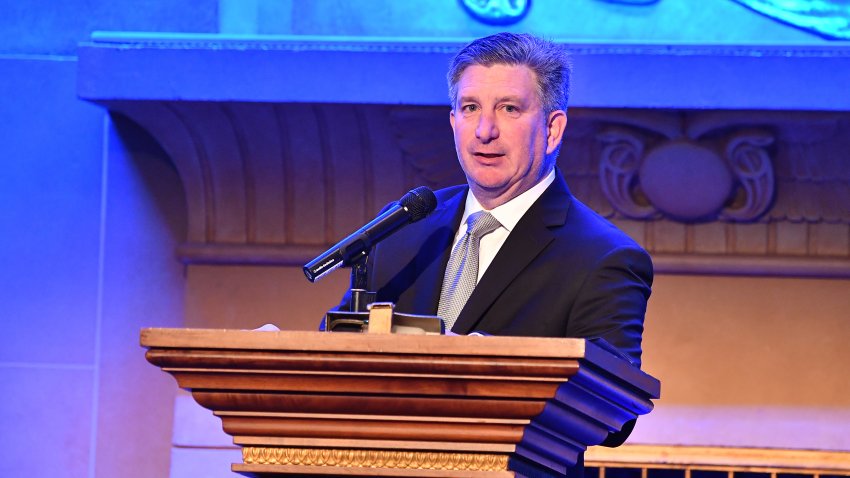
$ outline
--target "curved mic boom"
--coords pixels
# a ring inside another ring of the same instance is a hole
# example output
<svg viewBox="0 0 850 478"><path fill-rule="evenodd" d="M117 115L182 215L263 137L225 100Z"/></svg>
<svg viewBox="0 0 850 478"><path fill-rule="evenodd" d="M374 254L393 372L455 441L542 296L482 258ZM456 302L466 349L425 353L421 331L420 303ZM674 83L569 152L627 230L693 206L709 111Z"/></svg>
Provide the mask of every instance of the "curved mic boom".
<svg viewBox="0 0 850 478"><path fill-rule="evenodd" d="M398 201L394 203L374 219L320 255L303 266L303 270L309 281L314 282L323 276L339 267L350 265L368 253L374 245L405 225L422 219L435 209L437 201L433 192L426 187L418 187L408 192Z"/></svg>

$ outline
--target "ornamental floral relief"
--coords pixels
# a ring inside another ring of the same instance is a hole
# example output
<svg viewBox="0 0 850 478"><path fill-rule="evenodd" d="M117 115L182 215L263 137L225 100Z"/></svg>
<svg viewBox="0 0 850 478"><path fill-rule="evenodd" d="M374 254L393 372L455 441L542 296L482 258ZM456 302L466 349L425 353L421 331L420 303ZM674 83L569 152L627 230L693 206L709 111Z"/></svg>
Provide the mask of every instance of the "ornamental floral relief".
<svg viewBox="0 0 850 478"><path fill-rule="evenodd" d="M749 273L786 275L807 274L832 276L850 274L846 260L850 255L850 172L847 153L850 149L850 118L844 113L817 112L619 109L577 109L570 109L570 119L558 164L574 196L618 225L656 256L658 270ZM392 107L388 119L413 184L423 184L436 188L463 183L443 107ZM759 258L745 267L739 258ZM692 262L699 257L710 257L705 264Z"/></svg>
<svg viewBox="0 0 850 478"><path fill-rule="evenodd" d="M735 135L730 139L725 150L727 162L736 178L736 185L729 205L720 212L720 218L735 221L750 221L759 217L767 211L773 200L775 192L775 181L772 162L765 148L774 142L774 138L767 132L753 131L752 133L746 132Z"/></svg>
<svg viewBox="0 0 850 478"><path fill-rule="evenodd" d="M687 123L683 133L675 135L648 134L636 127L615 125L604 128L597 137L603 145L599 160L599 179L602 190L613 207L626 218L644 220L661 218L684 223L719 221L749 222L758 220L769 208L775 193L773 168L768 149L775 139L767 129L724 129L703 131L699 136L688 135Z"/></svg>

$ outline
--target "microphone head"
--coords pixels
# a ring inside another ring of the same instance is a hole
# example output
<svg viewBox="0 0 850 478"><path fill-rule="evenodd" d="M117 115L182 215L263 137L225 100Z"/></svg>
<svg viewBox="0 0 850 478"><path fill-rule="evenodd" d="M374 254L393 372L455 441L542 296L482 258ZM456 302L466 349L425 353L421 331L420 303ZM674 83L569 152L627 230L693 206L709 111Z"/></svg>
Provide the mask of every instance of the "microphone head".
<svg viewBox="0 0 850 478"><path fill-rule="evenodd" d="M428 187L420 186L408 192L399 200L399 204L405 208L410 215L410 221L415 222L422 219L432 212L436 208L437 200L433 192Z"/></svg>

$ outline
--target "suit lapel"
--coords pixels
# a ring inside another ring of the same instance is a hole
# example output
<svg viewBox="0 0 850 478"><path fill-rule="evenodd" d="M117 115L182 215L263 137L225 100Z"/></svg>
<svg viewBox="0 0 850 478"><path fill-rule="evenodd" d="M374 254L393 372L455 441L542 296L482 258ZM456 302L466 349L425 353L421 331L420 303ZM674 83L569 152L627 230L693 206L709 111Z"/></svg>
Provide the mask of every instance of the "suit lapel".
<svg viewBox="0 0 850 478"><path fill-rule="evenodd" d="M570 203L571 197L561 174L556 169L556 179L526 213L514 228L479 282L459 316L452 331L459 334L467 334L484 325L482 320L492 305L522 270L526 268L555 237L550 227L563 226Z"/></svg>

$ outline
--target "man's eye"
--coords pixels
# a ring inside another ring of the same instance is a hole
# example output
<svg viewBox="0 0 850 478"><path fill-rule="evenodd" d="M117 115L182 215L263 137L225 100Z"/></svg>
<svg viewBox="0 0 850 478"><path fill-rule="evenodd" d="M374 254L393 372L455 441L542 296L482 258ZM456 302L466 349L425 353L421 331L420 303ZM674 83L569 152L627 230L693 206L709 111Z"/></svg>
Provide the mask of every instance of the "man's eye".
<svg viewBox="0 0 850 478"><path fill-rule="evenodd" d="M477 105L471 104L467 104L469 105L465 105L462 107L462 111L469 113L473 112L477 110Z"/></svg>
<svg viewBox="0 0 850 478"><path fill-rule="evenodd" d="M505 105L504 108L505 111L509 113L515 113L519 111L519 110L516 106L510 105Z"/></svg>

